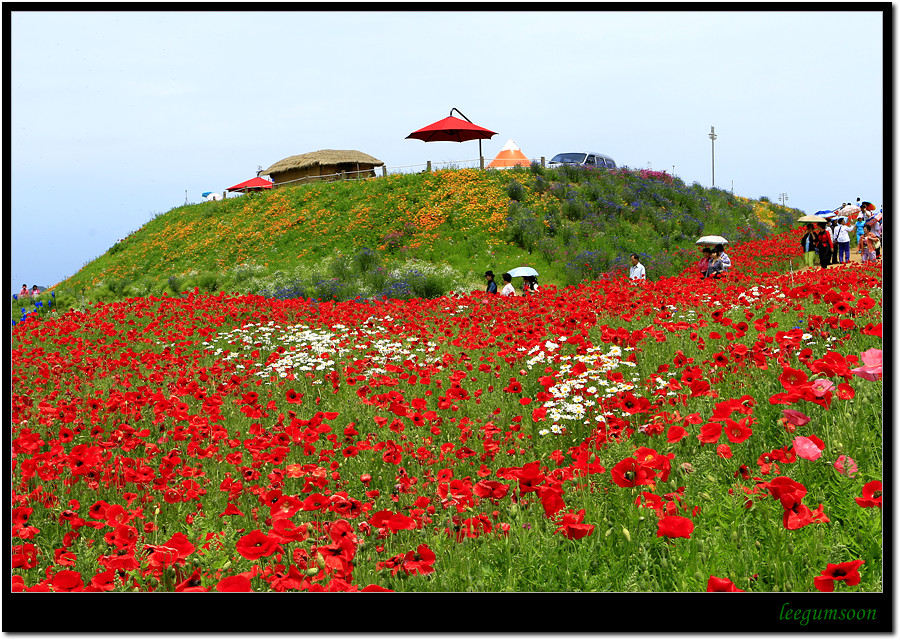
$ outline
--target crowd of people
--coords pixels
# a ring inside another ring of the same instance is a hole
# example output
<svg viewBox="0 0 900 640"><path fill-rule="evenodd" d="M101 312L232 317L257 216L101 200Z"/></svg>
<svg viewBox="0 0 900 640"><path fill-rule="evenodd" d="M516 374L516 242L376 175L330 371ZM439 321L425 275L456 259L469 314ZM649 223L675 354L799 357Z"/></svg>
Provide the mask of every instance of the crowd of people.
<svg viewBox="0 0 900 640"><path fill-rule="evenodd" d="M814 267L816 255L822 268L832 265L850 262L851 243L856 247L863 263L880 259L882 250L882 216L875 216L874 211L862 210L855 221L851 221L848 216L836 217L826 222L808 223L801 241L804 263L808 267ZM728 271L733 264L721 243L711 247L703 247L701 259L698 266L701 279L711 278L720 280ZM503 296L515 296L515 290L509 273L502 274L503 286L499 292L493 271L489 270L484 273L487 280L486 292ZM637 254L631 254L631 266L629 273L630 280L646 280L646 271ZM523 276L523 294L538 291L537 276Z"/></svg>
<svg viewBox="0 0 900 640"><path fill-rule="evenodd" d="M826 222L807 223L806 232L801 239L801 245L805 267L813 267L817 255L821 268L849 262L852 243L864 263L881 259L883 230L881 217L876 218L873 211L861 211L855 221L846 216L836 217Z"/></svg>

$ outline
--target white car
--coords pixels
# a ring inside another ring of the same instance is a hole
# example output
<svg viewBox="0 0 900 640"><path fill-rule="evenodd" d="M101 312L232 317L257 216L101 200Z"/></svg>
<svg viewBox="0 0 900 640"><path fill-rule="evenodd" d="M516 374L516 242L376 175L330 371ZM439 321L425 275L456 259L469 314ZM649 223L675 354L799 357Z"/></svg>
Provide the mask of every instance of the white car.
<svg viewBox="0 0 900 640"><path fill-rule="evenodd" d="M611 157L594 152L574 152L570 153L561 153L554 156L550 161L548 166L551 168L566 164L571 165L580 165L613 169L616 169L616 163Z"/></svg>

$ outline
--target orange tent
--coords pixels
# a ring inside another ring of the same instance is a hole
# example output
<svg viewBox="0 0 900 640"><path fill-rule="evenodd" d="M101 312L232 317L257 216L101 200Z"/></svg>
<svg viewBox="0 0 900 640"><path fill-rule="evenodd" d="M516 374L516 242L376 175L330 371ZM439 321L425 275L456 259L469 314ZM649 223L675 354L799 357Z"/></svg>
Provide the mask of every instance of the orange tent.
<svg viewBox="0 0 900 640"><path fill-rule="evenodd" d="M510 139L504 146L488 167L493 168L506 168L519 165L522 166L531 166L531 160L525 156L517 145Z"/></svg>

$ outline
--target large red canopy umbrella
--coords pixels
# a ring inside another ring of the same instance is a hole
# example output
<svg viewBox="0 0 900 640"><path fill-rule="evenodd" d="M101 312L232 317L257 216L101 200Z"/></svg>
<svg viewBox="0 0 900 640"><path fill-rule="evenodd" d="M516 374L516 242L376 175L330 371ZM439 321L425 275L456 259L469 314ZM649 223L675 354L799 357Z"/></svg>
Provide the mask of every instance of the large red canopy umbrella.
<svg viewBox="0 0 900 640"><path fill-rule="evenodd" d="M270 189L274 187L273 182L260 177L256 177L233 186L225 190L229 192L263 189Z"/></svg>
<svg viewBox="0 0 900 640"><path fill-rule="evenodd" d="M424 127L408 135L406 139L418 139L425 142L444 141L462 142L478 139L479 143L479 158L481 158L481 139L489 139L498 133L472 123L468 118L457 109L452 108L448 117ZM459 113L464 119L457 118L452 115L453 111Z"/></svg>

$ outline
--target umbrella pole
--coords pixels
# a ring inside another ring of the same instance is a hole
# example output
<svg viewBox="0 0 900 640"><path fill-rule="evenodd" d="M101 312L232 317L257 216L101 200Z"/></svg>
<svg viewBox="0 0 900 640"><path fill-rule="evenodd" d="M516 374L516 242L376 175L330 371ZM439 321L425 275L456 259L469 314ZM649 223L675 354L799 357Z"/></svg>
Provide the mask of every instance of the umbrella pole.
<svg viewBox="0 0 900 640"><path fill-rule="evenodd" d="M482 152L482 143L481 139L478 140L479 144L479 155L480 169L484 171L484 160Z"/></svg>

